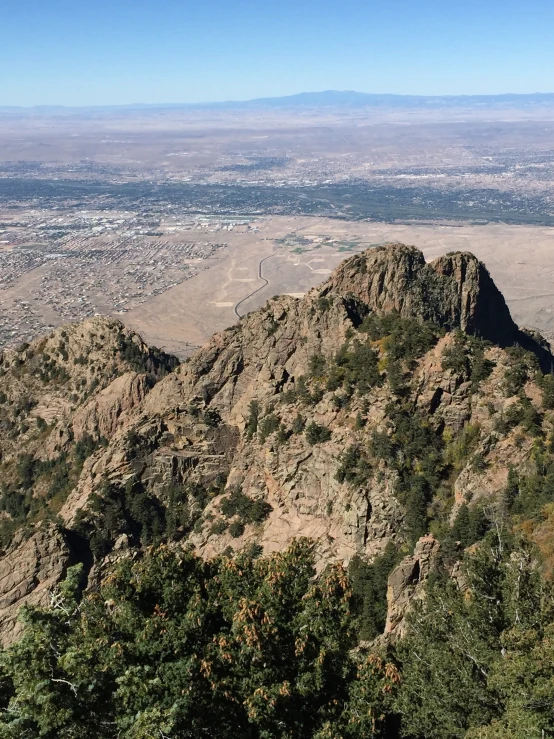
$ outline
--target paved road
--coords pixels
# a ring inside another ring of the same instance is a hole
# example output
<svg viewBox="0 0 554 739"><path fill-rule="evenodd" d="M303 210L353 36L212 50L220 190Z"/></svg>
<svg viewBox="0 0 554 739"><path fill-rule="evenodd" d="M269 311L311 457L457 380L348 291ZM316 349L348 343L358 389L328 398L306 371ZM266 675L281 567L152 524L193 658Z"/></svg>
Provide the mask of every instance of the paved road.
<svg viewBox="0 0 554 739"><path fill-rule="evenodd" d="M262 285L235 304L234 308L234 312L238 318L241 318L241 315L238 310L241 305L250 298L256 294L268 285L268 280L263 277L262 270L262 264L268 259L274 256L274 254L271 254L260 260L258 267L258 274L259 278L263 281Z"/></svg>

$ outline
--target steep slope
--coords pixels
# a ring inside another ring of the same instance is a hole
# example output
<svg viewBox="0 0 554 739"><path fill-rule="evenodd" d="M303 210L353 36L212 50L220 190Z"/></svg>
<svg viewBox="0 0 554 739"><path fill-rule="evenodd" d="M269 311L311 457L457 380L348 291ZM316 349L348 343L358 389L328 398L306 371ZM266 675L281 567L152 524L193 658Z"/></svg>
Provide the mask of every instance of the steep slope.
<svg viewBox="0 0 554 739"><path fill-rule="evenodd" d="M56 524L57 515L78 480L86 460L106 446L117 430L126 423L157 381L179 364L176 359L146 346L140 338L117 321L94 317L81 324L57 329L47 337L2 353L0 360L0 544L6 553L0 564L1 619L8 631L22 602L42 603L48 596L48 587L64 577L68 566L86 557L87 544L82 551L77 537Z"/></svg>
<svg viewBox="0 0 554 739"><path fill-rule="evenodd" d="M485 267L469 254L451 254L428 265L416 248L390 244L344 261L327 282L300 300L283 295L214 338L194 356L149 388L174 363L131 339L146 362L146 371L132 373L117 336L126 335L119 323L100 340L107 356L117 358L116 370L90 370L100 363L89 354L85 384L101 377L92 397L80 392L81 373L40 397L29 374L38 346L3 359L11 397L21 397L28 381L38 404L23 417L29 429L5 434L2 443L11 487L2 499L43 498L50 471L40 465L85 439L90 452L56 504L58 535L75 538L67 544L73 558L88 558L89 583L101 576L103 562L132 548L163 540L191 543L206 557L247 546L279 551L300 535L315 539L320 568L331 560L373 562L391 549L409 557L419 537L431 533L442 542L451 539L461 516L473 517L476 529L485 524L482 509L505 493L510 464L531 475L537 472L537 445L545 455L552 423L546 410L548 385L539 369L552 361L548 349L538 340L519 331ZM79 327L73 327L64 360L58 333L39 351L80 369ZM6 568L21 560L22 544L17 538L3 558ZM42 431L31 432L29 418L50 412L59 407ZM10 527L33 520L4 505ZM29 442L23 476L15 452ZM408 583L413 588L423 573L413 563ZM17 598L11 597L9 619L18 607ZM389 622L401 623L401 605ZM72 409L67 393L78 393Z"/></svg>
<svg viewBox="0 0 554 739"><path fill-rule="evenodd" d="M354 295L372 311L381 312L397 311L401 316L433 322L448 329L459 328L469 334L490 340L499 345L510 345L516 337L518 329L512 320L505 302L486 269L473 255L466 253L448 254L427 265L421 252L413 247L393 245L388 248L375 249L348 260L339 268L322 289L322 294Z"/></svg>

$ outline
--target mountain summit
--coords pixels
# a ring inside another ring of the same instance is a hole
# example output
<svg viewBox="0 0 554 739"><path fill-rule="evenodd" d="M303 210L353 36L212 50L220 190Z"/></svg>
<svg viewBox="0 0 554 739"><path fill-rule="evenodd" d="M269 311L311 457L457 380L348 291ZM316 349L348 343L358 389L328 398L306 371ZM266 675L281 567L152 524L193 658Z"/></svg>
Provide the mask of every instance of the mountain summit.
<svg viewBox="0 0 554 739"><path fill-rule="evenodd" d="M300 299L280 296L217 335L184 364L146 345L117 321L95 319L54 331L50 336L2 354L0 361L2 417L0 425L2 536L0 625L5 642L17 635L15 617L22 602L46 603L50 589L76 561L83 563L87 587L97 586L110 563L159 542L192 547L204 558L248 548L267 553L280 551L302 535L313 540L320 569L330 562L360 562L367 567L394 549L408 558L390 586L388 630L400 629L409 591L428 570L441 538L447 540L460 512L478 511L504 493L510 464L534 473L533 434L547 434L552 388L540 370L553 360L545 341L519 330L485 266L469 253L452 253L427 264L417 248L393 243L352 257L339 266L326 282Z"/></svg>
<svg viewBox="0 0 554 739"><path fill-rule="evenodd" d="M418 249L400 244L393 244L367 251L346 261L339 267L321 290L321 294L353 294L369 309L379 313L395 311L403 317L432 322L448 330L458 328L471 335L477 336L502 346L510 345L516 340L518 329L511 317L504 299L484 265L469 253L456 252L443 256L428 264Z"/></svg>

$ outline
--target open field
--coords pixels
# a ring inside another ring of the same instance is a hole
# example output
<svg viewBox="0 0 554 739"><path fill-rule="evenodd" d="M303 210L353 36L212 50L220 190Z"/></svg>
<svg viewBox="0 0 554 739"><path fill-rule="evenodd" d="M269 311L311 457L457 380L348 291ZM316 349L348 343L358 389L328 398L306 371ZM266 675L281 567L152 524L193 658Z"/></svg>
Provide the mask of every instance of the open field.
<svg viewBox="0 0 554 739"><path fill-rule="evenodd" d="M356 222L330 218L299 216L261 216L256 218L192 217L165 216L156 221L156 231L148 231L148 220L128 213L99 211L63 218L63 236L49 228L46 213L37 214L46 231L37 228L34 213L27 213L35 227L33 243L24 224L7 228L15 244L0 244L0 344L14 344L48 331L51 327L99 313L115 316L140 332L148 342L185 357L214 332L234 323L239 316L264 304L273 295L287 293L298 297L324 280L335 266L352 253L395 240L420 247L429 259L452 250L470 250L485 262L504 294L518 323L533 326L554 337L554 227L497 224L471 225L466 222L410 223Z"/></svg>

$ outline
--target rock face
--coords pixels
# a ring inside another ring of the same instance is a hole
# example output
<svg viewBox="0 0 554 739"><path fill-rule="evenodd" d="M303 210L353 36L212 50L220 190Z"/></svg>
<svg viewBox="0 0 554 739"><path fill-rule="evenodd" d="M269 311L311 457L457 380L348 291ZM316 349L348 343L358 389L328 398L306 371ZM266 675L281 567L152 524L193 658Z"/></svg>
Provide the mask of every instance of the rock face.
<svg viewBox="0 0 554 739"><path fill-rule="evenodd" d="M457 253L439 257L428 266L437 273L446 293L450 293L453 287L455 297L453 301L455 315L459 316L459 327L468 334L478 336L500 346L510 346L516 338L519 329L512 320L503 296L497 288L485 266L470 253Z"/></svg>
<svg viewBox="0 0 554 739"><path fill-rule="evenodd" d="M519 330L511 317L503 296L496 287L485 266L469 253L456 253L443 256L428 264L419 249L398 244L392 244L368 251L344 262L321 290L322 294L330 293L356 296L373 311L382 312L396 311L404 316L433 322L448 329L459 328L469 334L479 336L501 346L508 346L514 342Z"/></svg>
<svg viewBox="0 0 554 739"><path fill-rule="evenodd" d="M50 590L65 577L67 569L75 560L65 536L56 526L51 524L38 526L33 535L26 539L22 535L18 536L0 561L0 638L3 644L12 642L20 634L21 627L17 620L17 613L22 605L47 605L50 601Z"/></svg>
<svg viewBox="0 0 554 739"><path fill-rule="evenodd" d="M268 552L284 548L297 536L314 538L321 568L330 561L349 562L355 555L370 562L390 545L406 548L411 509L401 477L406 468L418 474L420 459L405 459L404 449L394 449L400 426L417 418L417 433L432 433L447 467L441 501L426 501L448 523L463 505L494 498L505 488L508 461L533 469L532 444L516 442L517 429L498 423L519 397L506 392L505 374L515 360L503 348L522 338L485 267L469 254L451 254L428 265L417 248L397 245L373 249L345 261L325 283L299 300L283 295L216 336L182 365L148 347L119 323L98 318L57 332L19 352L5 353L0 364L7 420L0 416L0 451L6 489L0 499L8 541L11 525L34 524L24 511L45 509L59 516L67 530L88 537L96 557L94 571L101 570L103 558L125 538L125 552L141 546L163 531L165 536L195 547L205 558L254 543ZM5 543L6 600L0 610L8 639L19 602L44 595L48 586L61 578L71 557L66 533L38 528L30 539ZM401 633L410 598L419 596L439 545L426 536L390 577L388 634ZM366 317L393 312L405 318L431 322L443 328L423 350L395 359L391 335L371 338L364 327ZM448 367L443 358L457 347L454 328L491 341L495 346L479 345L482 374L476 381L470 362ZM524 390L535 406L540 407L541 391L530 380ZM531 336L529 346L551 361L549 349ZM372 382L362 379L372 356L375 364ZM360 347L365 348L347 372L345 365ZM12 583L7 575L15 566L21 572ZM156 518L156 529L151 531L148 516Z"/></svg>
<svg viewBox="0 0 554 739"><path fill-rule="evenodd" d="M404 635L406 626L405 619L414 600L423 596L425 583L435 563L440 547L439 543L433 536L429 535L419 539L412 555L407 556L391 573L388 580L387 597L387 617L385 629L385 635L389 638L400 638Z"/></svg>
<svg viewBox="0 0 554 739"><path fill-rule="evenodd" d="M74 439L80 440L86 435L108 439L112 437L119 426L122 426L132 410L138 406L144 399L149 389L146 376L135 372L127 372L117 378L77 410L72 421Z"/></svg>
<svg viewBox="0 0 554 739"><path fill-rule="evenodd" d="M57 456L74 434L79 438L85 433L108 438L114 431L118 417L127 412L144 398L149 388L179 364L177 359L146 346L140 337L116 320L96 317L81 323L59 328L46 337L14 350L0 352L0 379L2 390L0 408L0 461L8 462L23 451L49 458Z"/></svg>

